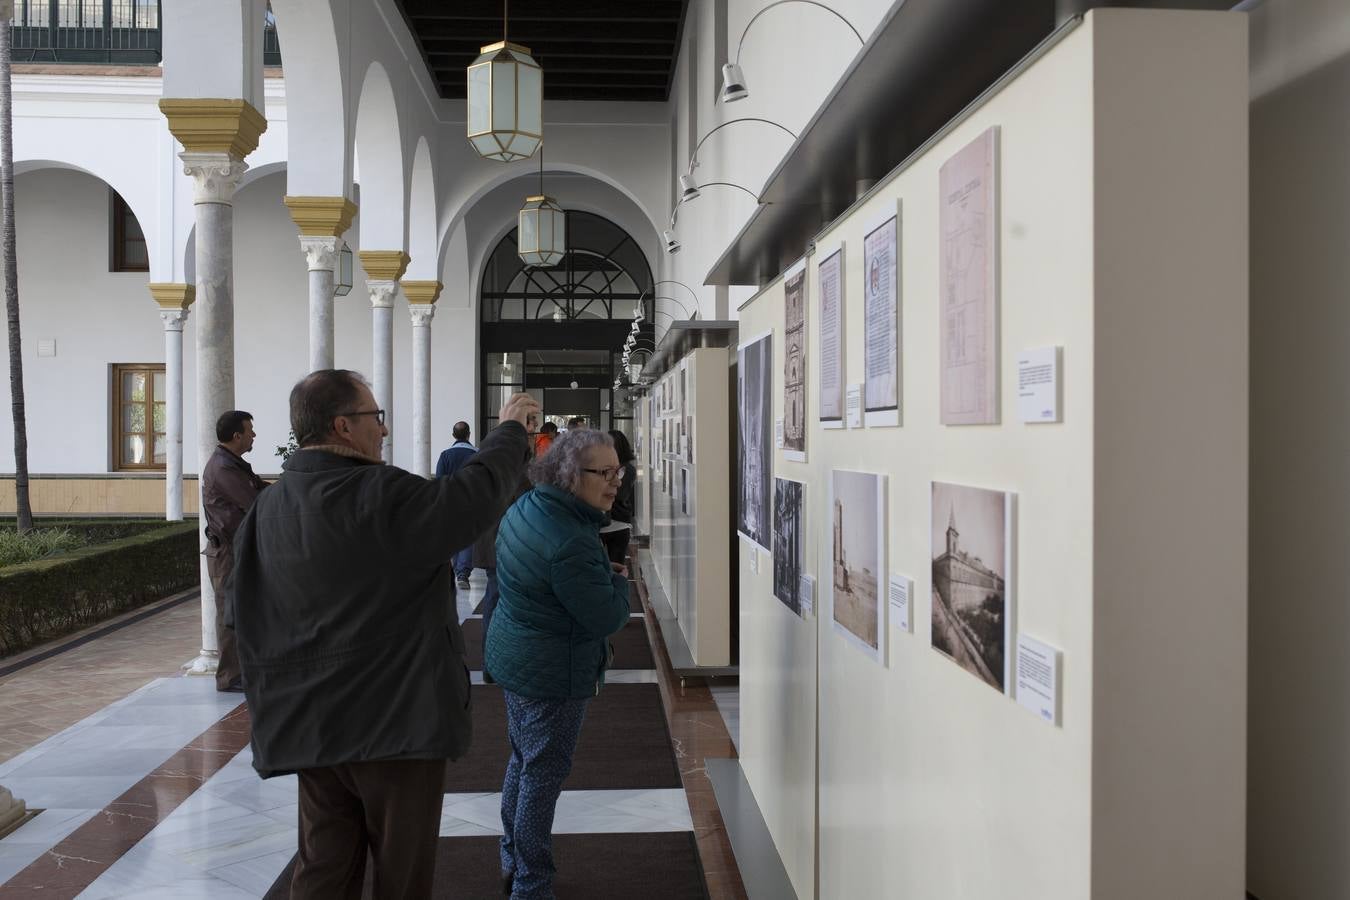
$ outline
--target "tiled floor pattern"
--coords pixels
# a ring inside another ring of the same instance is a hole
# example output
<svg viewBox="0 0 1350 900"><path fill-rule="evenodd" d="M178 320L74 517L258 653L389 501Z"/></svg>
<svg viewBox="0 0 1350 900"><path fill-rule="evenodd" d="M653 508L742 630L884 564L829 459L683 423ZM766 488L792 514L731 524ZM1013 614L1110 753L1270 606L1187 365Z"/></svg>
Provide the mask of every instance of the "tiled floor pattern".
<svg viewBox="0 0 1350 900"><path fill-rule="evenodd" d="M41 661L0 679L0 763L106 707L155 678L175 674L200 645L201 614L199 602L192 600L47 660Z"/></svg>
<svg viewBox="0 0 1350 900"><path fill-rule="evenodd" d="M70 726L32 746L15 733L10 758L0 764L0 781L42 813L0 843L0 897L5 895L4 882L32 863L238 704L239 696L216 694L210 679L170 677L142 685L147 677L175 672L184 660L182 648L196 646L200 607L190 602L0 681L5 702L11 684L22 684L50 729L65 721ZM257 779L247 746L79 895L83 897L256 897L265 892L295 852L296 790L294 777ZM667 708L687 790L568 791L561 798L554 830L560 833L695 830L713 900L745 896L697 753L735 755L707 688L679 688L661 651L656 653L667 671L612 671L612 682L662 682L665 697L679 701ZM498 794L452 794L445 797L441 826L442 836L499 834ZM133 680L139 689L86 715L94 691L100 696ZM460 617L465 618L481 599L481 581L475 579L474 589L457 597ZM52 675L72 681L65 690L53 691ZM17 714L16 707L0 702L0 716Z"/></svg>

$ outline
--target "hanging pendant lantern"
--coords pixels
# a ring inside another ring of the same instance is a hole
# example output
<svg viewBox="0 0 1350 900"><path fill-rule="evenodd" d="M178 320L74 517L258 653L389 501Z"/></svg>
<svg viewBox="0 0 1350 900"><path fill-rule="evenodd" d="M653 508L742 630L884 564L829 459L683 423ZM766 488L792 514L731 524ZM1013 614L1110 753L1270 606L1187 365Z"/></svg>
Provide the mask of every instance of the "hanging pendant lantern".
<svg viewBox="0 0 1350 900"><path fill-rule="evenodd" d="M567 248L565 211L551 198L543 193L543 155L541 151L540 156L540 189L537 195L528 197L518 214L518 256L528 266L554 266L562 260Z"/></svg>
<svg viewBox="0 0 1350 900"><path fill-rule="evenodd" d="M530 54L529 48L505 41L505 21L503 41L482 47L479 56L467 69L467 137L481 157L502 162L510 162L532 156L542 141L542 69Z"/></svg>

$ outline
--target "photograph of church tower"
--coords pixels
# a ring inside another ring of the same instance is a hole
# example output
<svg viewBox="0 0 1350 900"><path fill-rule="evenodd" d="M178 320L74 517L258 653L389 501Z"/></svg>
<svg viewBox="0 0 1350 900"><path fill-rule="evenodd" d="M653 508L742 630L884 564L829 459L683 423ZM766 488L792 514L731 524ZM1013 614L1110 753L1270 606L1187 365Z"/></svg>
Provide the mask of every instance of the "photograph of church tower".
<svg viewBox="0 0 1350 900"><path fill-rule="evenodd" d="M991 686L1006 692L1012 613L1008 583L1011 555L1012 493L934 482L932 486L932 590L931 641L933 647Z"/></svg>

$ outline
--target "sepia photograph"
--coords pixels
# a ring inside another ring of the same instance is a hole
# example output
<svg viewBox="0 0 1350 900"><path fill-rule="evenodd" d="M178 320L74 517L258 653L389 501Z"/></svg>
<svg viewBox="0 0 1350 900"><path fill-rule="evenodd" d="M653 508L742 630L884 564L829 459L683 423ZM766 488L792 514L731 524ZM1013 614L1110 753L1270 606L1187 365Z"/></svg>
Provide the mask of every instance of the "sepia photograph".
<svg viewBox="0 0 1350 900"><path fill-rule="evenodd" d="M801 482L775 477L774 482L773 588L774 596L796 614L801 615L800 585L805 553L804 512L804 486Z"/></svg>
<svg viewBox="0 0 1350 900"><path fill-rule="evenodd" d="M1001 691L1007 693L1012 612L1009 582L1014 494L960 485L933 482L932 487L931 530L932 558L931 645L975 676Z"/></svg>
<svg viewBox="0 0 1350 900"><path fill-rule="evenodd" d="M772 465L772 333L740 345L737 370L739 483L737 494L737 530L766 551L770 552L770 516Z"/></svg>
<svg viewBox="0 0 1350 900"><path fill-rule="evenodd" d="M785 277L785 329L783 443L786 460L806 462L806 267L804 261L791 268Z"/></svg>
<svg viewBox="0 0 1350 900"><path fill-rule="evenodd" d="M884 665L886 630L886 600L882 592L885 584L886 506L886 475L840 470L833 470L830 502L832 547L831 556L832 615L836 629Z"/></svg>

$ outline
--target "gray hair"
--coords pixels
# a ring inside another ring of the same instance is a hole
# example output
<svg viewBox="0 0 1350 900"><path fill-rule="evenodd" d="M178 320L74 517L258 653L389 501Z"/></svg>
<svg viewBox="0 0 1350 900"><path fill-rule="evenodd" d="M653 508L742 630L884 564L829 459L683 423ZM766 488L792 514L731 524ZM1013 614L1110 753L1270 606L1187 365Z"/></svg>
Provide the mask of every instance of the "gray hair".
<svg viewBox="0 0 1350 900"><path fill-rule="evenodd" d="M613 447L613 439L606 432L586 429L574 429L561 434L544 454L536 459L529 467L529 478L534 485L548 484L575 494L581 486L584 462L583 458L587 450L596 447Z"/></svg>

